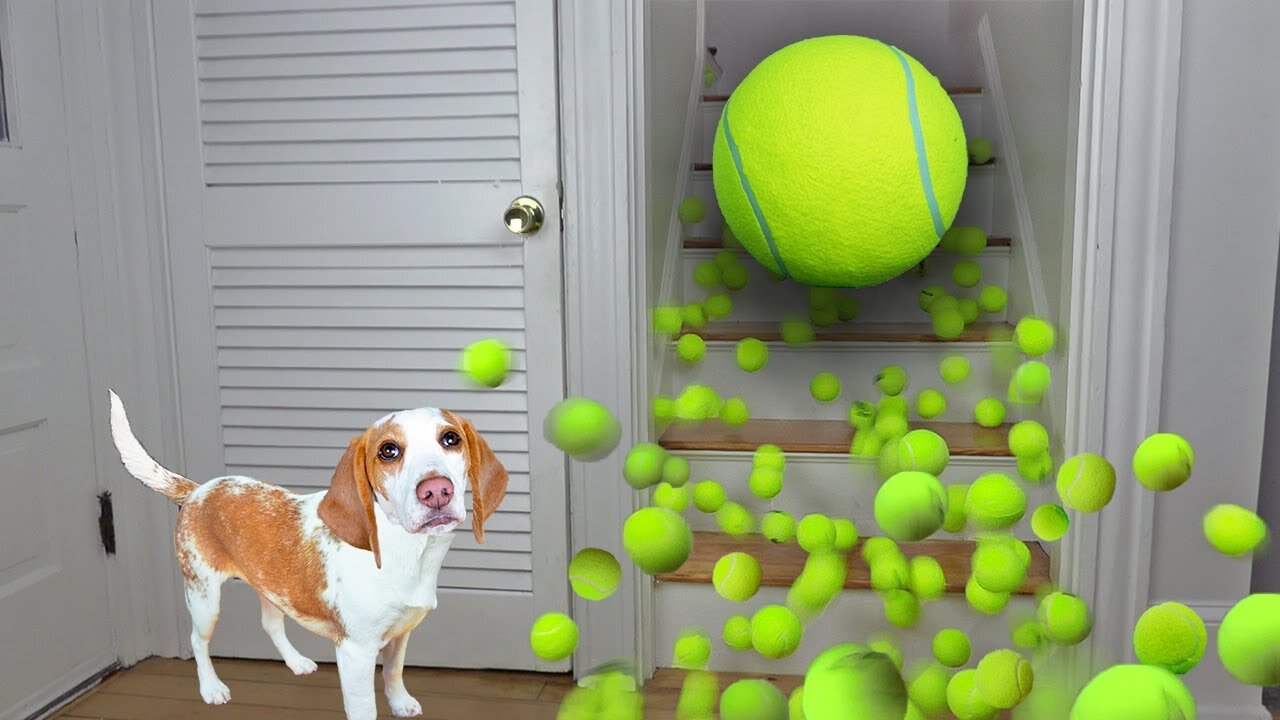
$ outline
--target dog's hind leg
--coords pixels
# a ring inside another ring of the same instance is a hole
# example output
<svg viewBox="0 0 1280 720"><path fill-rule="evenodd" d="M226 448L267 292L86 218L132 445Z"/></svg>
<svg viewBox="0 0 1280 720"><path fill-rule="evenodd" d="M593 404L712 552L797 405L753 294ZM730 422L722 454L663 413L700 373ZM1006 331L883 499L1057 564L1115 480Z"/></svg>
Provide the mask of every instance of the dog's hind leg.
<svg viewBox="0 0 1280 720"><path fill-rule="evenodd" d="M186 603L192 619L191 646L197 666L200 692L204 702L211 704L224 704L230 700L230 690L218 677L213 667L209 653L209 645L220 611L221 584L228 578L208 571L186 579L185 584Z"/></svg>
<svg viewBox="0 0 1280 720"><path fill-rule="evenodd" d="M294 674L301 675L310 674L317 669L316 663L303 655L293 646L286 635L283 612L273 603L259 593L261 608L261 621L264 630L282 657L284 661Z"/></svg>

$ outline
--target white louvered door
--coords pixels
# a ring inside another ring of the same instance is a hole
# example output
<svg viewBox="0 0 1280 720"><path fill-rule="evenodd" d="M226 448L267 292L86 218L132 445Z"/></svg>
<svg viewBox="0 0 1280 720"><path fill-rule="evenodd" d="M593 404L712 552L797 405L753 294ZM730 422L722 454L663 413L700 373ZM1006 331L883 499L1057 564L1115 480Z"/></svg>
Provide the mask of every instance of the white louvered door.
<svg viewBox="0 0 1280 720"><path fill-rule="evenodd" d="M446 407L472 419L512 474L506 501L486 525L486 544L477 546L467 527L458 533L440 578L440 606L412 636L408 661L419 664L564 670L568 663L540 663L524 647L529 626L539 613L567 607L565 461L536 431L548 408L563 395L561 272L553 0L174 0L153 4L168 226L179 344L181 396L188 473L199 480L227 473L247 474L305 492L324 488L349 438L388 410L425 405ZM213 647L216 655L276 657L259 624L256 599L246 585L228 585ZM477 390L461 384L454 369L459 348L482 337L500 337L516 349L517 369L499 390ZM551 210L544 229L528 238L509 234L501 220L509 201L522 194L538 197ZM311 657L332 658L328 644L291 624L290 636Z"/></svg>

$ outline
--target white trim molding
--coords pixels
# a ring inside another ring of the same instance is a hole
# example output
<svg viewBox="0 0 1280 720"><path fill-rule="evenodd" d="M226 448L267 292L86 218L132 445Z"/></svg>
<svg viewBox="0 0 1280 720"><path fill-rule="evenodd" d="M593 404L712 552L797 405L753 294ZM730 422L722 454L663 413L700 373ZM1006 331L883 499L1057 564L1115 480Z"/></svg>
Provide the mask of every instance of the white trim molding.
<svg viewBox="0 0 1280 720"><path fill-rule="evenodd" d="M624 557L621 541L622 522L638 506L639 496L621 480L626 450L645 435L648 422L646 394L647 362L644 263L647 232L645 217L643 39L645 3L640 0L560 0L559 5L559 45L565 281L566 388L570 395L587 395L615 411L623 426L620 448L602 461L587 464L571 461L569 473L569 517L571 552L594 546ZM582 637L574 659L574 674L581 676L606 663L620 659L633 664L639 677L649 677L654 663L647 632L652 603L651 583L636 570L624 574L620 589L605 602L587 602L574 595L572 609Z"/></svg>
<svg viewBox="0 0 1280 720"><path fill-rule="evenodd" d="M1141 440L1157 430L1161 402L1182 24L1182 0L1160 2L1085 0L1070 320L1067 373L1070 390L1066 415L1065 450L1068 455L1086 451L1126 459ZM1136 482L1123 482L1106 512L1096 516L1074 515L1059 578L1068 589L1081 595L1094 611L1095 623L1090 646L1077 657L1075 683L1081 683L1103 666L1132 660L1131 628L1148 605L1154 498Z"/></svg>

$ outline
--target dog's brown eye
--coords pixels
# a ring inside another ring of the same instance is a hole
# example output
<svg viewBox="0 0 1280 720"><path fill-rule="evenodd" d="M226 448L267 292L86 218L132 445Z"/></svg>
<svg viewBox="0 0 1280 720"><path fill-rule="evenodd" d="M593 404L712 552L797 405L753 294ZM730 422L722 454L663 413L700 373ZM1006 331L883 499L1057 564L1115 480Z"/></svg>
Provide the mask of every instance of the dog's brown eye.
<svg viewBox="0 0 1280 720"><path fill-rule="evenodd" d="M447 431L442 434L440 441L446 447L450 447L458 445L461 443L461 438L458 433L451 431Z"/></svg>
<svg viewBox="0 0 1280 720"><path fill-rule="evenodd" d="M386 442L379 449L379 457L388 461L397 459L401 454L401 448L393 442Z"/></svg>

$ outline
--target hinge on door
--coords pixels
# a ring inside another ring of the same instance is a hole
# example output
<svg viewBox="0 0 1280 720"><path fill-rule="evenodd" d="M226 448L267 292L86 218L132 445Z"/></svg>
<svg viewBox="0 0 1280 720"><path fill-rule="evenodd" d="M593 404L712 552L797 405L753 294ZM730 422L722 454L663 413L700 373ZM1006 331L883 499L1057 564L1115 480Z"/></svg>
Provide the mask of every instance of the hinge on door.
<svg viewBox="0 0 1280 720"><path fill-rule="evenodd" d="M102 545L108 555L114 555L116 551L116 543L112 497L110 491L103 491L98 496L100 514L98 522Z"/></svg>

